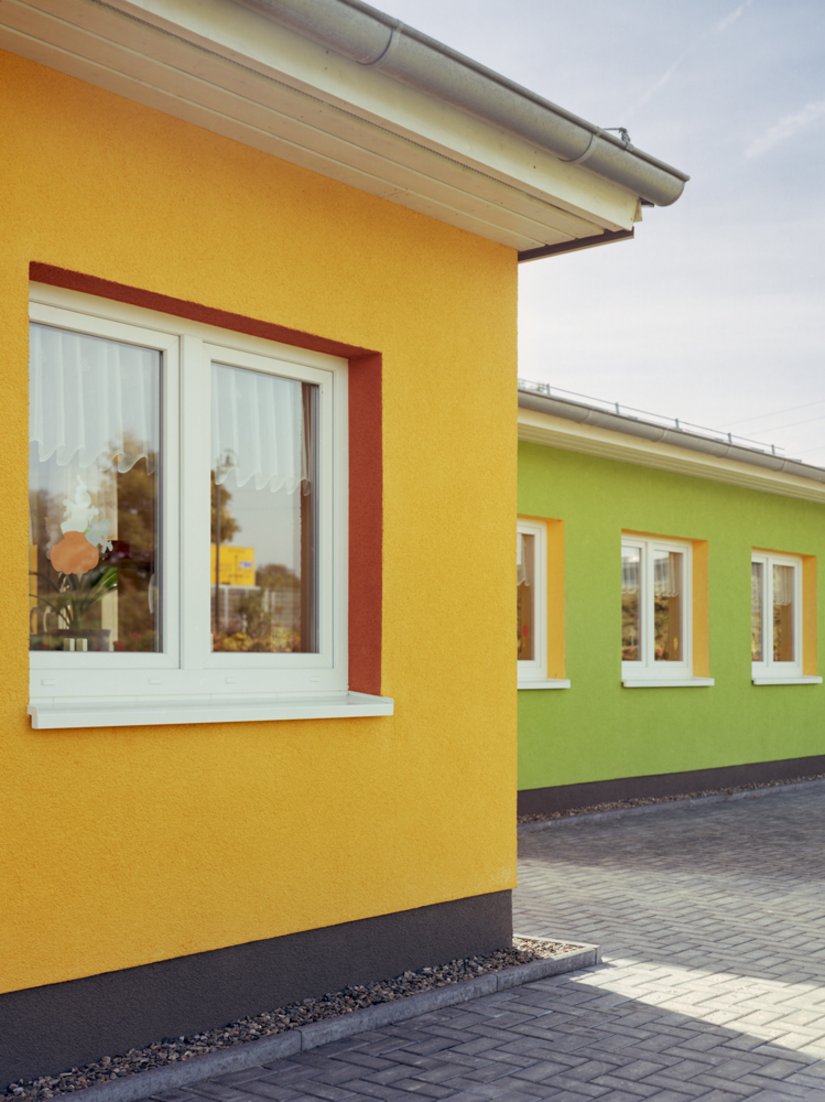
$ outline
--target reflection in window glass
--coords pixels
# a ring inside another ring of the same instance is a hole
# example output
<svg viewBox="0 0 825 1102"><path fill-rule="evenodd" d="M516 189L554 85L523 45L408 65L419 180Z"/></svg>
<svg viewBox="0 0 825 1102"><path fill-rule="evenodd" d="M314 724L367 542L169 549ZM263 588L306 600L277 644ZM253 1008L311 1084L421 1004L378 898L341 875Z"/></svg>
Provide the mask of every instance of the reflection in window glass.
<svg viewBox="0 0 825 1102"><path fill-rule="evenodd" d="M654 585L654 661L683 661L681 642L683 615L683 587L682 582L684 557L681 553L657 548L653 553Z"/></svg>
<svg viewBox="0 0 825 1102"><path fill-rule="evenodd" d="M792 566L772 564L773 634L773 661L790 662L795 661L795 635L794 612L795 570Z"/></svg>
<svg viewBox="0 0 825 1102"><path fill-rule="evenodd" d="M622 661L639 661L641 657L641 548L623 546L622 552Z"/></svg>
<svg viewBox="0 0 825 1102"><path fill-rule="evenodd" d="M536 658L535 631L535 537L529 534L520 532L518 538L517 589L518 629L518 659L522 661L531 661Z"/></svg>
<svg viewBox="0 0 825 1102"><path fill-rule="evenodd" d="M318 652L317 547L317 386L242 368L213 364L211 507L211 586L212 650L221 651L271 653Z"/></svg>
<svg viewBox="0 0 825 1102"><path fill-rule="evenodd" d="M760 562L752 562L751 567L752 571L751 582L751 637L752 661L757 662L763 661L763 604L764 580L764 565Z"/></svg>
<svg viewBox="0 0 825 1102"><path fill-rule="evenodd" d="M158 585L160 522L160 352L35 323L30 328L30 444L29 485L30 519L30 649L37 651L99 651L152 652L161 650Z"/></svg>

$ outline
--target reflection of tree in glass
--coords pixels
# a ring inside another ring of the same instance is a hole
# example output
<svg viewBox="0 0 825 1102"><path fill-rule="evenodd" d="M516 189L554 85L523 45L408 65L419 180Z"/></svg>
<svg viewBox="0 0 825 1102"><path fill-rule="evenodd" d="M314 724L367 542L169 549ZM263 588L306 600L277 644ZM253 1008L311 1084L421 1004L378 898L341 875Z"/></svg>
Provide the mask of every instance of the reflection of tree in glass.
<svg viewBox="0 0 825 1102"><path fill-rule="evenodd" d="M64 533L61 526L65 513L65 498L41 488L30 492L31 555L30 560L30 647L34 650L63 649L66 639L82 639L89 650L106 649L109 633L101 630L100 602L118 587L117 571L107 559L107 551L101 552L80 533L73 530Z"/></svg>
<svg viewBox="0 0 825 1102"><path fill-rule="evenodd" d="M43 552L42 548L36 547L37 569L30 570L30 609L31 649L62 649L64 638L84 638L89 649L100 649L104 644L104 634L100 630L99 601L117 587L117 571L105 562L80 572L65 573L55 568ZM98 560L98 552L87 543L93 560ZM68 537L77 536L82 539L79 533L70 532Z"/></svg>
<svg viewBox="0 0 825 1102"><path fill-rule="evenodd" d="M233 603L231 629L214 637L214 650L268 653L289 653L301 650L301 637L296 618L296 610L300 609L300 595L301 585L299 577L283 564L266 564L256 570L256 586L243 591L239 586Z"/></svg>
<svg viewBox="0 0 825 1102"><path fill-rule="evenodd" d="M227 625L225 601L221 597L221 593L226 591L219 588L226 583L221 551L223 546L229 544L232 538L240 529L240 525L229 511L228 504L231 500L231 494L224 485L218 485L216 478L216 469L210 471L211 489L210 497L211 507L211 543L214 550L213 570L214 576L212 603L213 640L219 640L225 637ZM222 649L216 645L215 649Z"/></svg>
<svg viewBox="0 0 825 1102"><path fill-rule="evenodd" d="M240 531L240 525L231 513L228 508L232 495L225 485L216 486L214 470L211 474L211 540L213 544L221 543L225 544L231 542L232 538Z"/></svg>
<svg viewBox="0 0 825 1102"><path fill-rule="evenodd" d="M655 659L661 661L678 661L680 657L681 611L681 598L677 595L670 597L659 597L655 599L654 604Z"/></svg>
<svg viewBox="0 0 825 1102"><path fill-rule="evenodd" d="M59 525L58 521L62 508L62 502L59 497L42 488L29 493L30 523L30 533L31 543L38 548L44 549L59 537Z"/></svg>
<svg viewBox="0 0 825 1102"><path fill-rule="evenodd" d="M151 454L136 463L128 472L118 473L114 468L106 474L117 504L117 535L108 559L118 570L118 627L115 649L133 652L150 652L158 649L158 634L150 598L150 587L157 570L158 543L159 537L157 462L155 454Z"/></svg>
<svg viewBox="0 0 825 1102"><path fill-rule="evenodd" d="M89 490L93 506L103 523L102 537L111 536L111 550L101 545L99 563L89 570L64 575L50 560L51 551L67 538L61 527L66 517L66 497L40 488L30 494L32 537L32 647L63 649L65 636L85 637L88 648L137 652L156 651L159 643L151 590L157 569L159 538L159 497L156 455L151 452L122 474L114 466L101 473L95 490ZM126 454L138 454L142 446L136 439L127 439L122 447Z"/></svg>
<svg viewBox="0 0 825 1102"><path fill-rule="evenodd" d="M530 631L531 596L525 585L517 585L517 654L518 660L532 660L532 642L529 637Z"/></svg>
<svg viewBox="0 0 825 1102"><path fill-rule="evenodd" d="M264 589L279 590L291 590L300 591L300 580L297 575L283 564L265 564L256 570L256 584Z"/></svg>
<svg viewBox="0 0 825 1102"><path fill-rule="evenodd" d="M267 563L256 570L254 587L232 586L222 598L220 624L213 620L213 651L270 653L287 653L301 650L300 611L301 582L299 577L284 564ZM216 485L214 470L211 474L211 539L216 548L216 557L220 556L220 548L230 546L234 537L241 531L241 525L231 511L232 495L225 485ZM218 588L214 585L213 602L213 619L215 614L215 597ZM220 571L223 590L224 571Z"/></svg>
<svg viewBox="0 0 825 1102"><path fill-rule="evenodd" d="M640 657L639 634L639 597L638 590L622 593L622 659L626 661L638 661Z"/></svg>

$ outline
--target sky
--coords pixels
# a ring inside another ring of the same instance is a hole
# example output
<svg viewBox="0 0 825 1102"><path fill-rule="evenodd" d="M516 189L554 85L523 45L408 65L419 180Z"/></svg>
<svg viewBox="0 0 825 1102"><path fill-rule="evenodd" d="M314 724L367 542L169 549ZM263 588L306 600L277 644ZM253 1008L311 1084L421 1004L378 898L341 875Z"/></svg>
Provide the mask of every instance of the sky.
<svg viewBox="0 0 825 1102"><path fill-rule="evenodd" d="M785 456L825 467L825 0L506 0L373 0L377 7L522 84L569 111L603 127L626 127L635 146L691 175L682 197L672 207L646 209L635 239L521 265L519 296L519 376L572 392L771 444Z"/></svg>

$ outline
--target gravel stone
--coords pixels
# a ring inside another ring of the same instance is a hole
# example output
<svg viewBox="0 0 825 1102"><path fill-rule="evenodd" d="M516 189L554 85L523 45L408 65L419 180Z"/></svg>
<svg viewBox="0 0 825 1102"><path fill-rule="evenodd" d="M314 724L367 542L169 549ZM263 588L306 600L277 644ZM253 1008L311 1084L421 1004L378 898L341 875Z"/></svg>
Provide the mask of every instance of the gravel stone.
<svg viewBox="0 0 825 1102"><path fill-rule="evenodd" d="M298 1027L348 1014L358 1009L391 1001L534 961L558 956L581 946L535 938L513 938L513 944L484 955L472 956L403 973L399 976L367 985L358 985L277 1008L190 1036L163 1039L140 1049L134 1049L119 1055L107 1055L92 1063L54 1075L9 1084L0 1095L0 1102L40 1102L109 1081L287 1031Z"/></svg>
<svg viewBox="0 0 825 1102"><path fill-rule="evenodd" d="M630 798L544 813L521 814L517 820L521 824L551 821L612 811L623 810L666 803L693 800L709 797L730 796L742 793L775 788L780 788L825 779L825 772L812 775L806 775L788 779L706 789L671 795Z"/></svg>

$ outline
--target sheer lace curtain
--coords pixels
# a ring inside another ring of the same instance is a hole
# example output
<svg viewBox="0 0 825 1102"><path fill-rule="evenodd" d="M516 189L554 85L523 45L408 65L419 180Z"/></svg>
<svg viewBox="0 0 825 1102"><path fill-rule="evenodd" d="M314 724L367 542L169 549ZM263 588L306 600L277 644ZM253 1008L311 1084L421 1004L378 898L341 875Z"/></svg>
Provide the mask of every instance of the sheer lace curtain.
<svg viewBox="0 0 825 1102"><path fill-rule="evenodd" d="M304 430L305 417L302 382L249 370L212 363L212 462L217 484L221 486L232 474L239 487L253 481L256 490L285 491L292 494L304 485L309 473L307 434Z"/></svg>
<svg viewBox="0 0 825 1102"><path fill-rule="evenodd" d="M640 552L634 548L623 548L622 555L622 594L635 594L640 589L641 563Z"/></svg>
<svg viewBox="0 0 825 1102"><path fill-rule="evenodd" d="M751 611L754 616L761 613L763 594L763 568L762 563L751 563Z"/></svg>
<svg viewBox="0 0 825 1102"><path fill-rule="evenodd" d="M159 371L160 355L157 351L33 323L30 340L30 439L39 463L53 459L60 468L75 464L81 468L116 468L120 474L128 471L142 458L152 470L159 441Z"/></svg>
<svg viewBox="0 0 825 1102"><path fill-rule="evenodd" d="M681 592L683 554L679 552L657 552L654 561L654 593L656 599L672 599L680 596Z"/></svg>
<svg viewBox="0 0 825 1102"><path fill-rule="evenodd" d="M528 562L531 541L532 537L521 532L517 532L517 586L531 586L531 573Z"/></svg>
<svg viewBox="0 0 825 1102"><path fill-rule="evenodd" d="M795 587L795 573L793 567L784 565L773 565L773 603L775 607L788 607L793 604Z"/></svg>
<svg viewBox="0 0 825 1102"><path fill-rule="evenodd" d="M52 460L60 467L114 469L125 474L142 458L152 471L159 446L160 408L160 354L154 350L33 323L30 347L30 437L34 457L40 464ZM233 473L239 487L253 480L256 489L293 493L308 482L311 467L302 382L244 369L212 364L212 462L220 485Z"/></svg>

